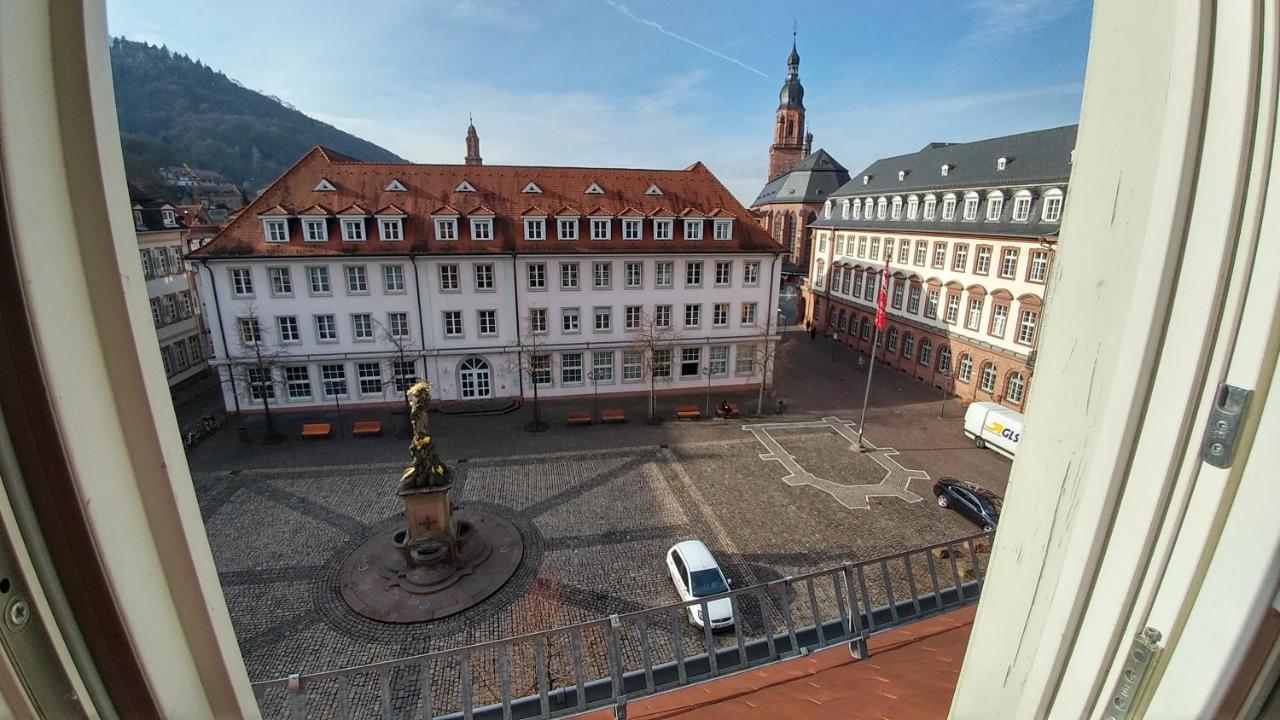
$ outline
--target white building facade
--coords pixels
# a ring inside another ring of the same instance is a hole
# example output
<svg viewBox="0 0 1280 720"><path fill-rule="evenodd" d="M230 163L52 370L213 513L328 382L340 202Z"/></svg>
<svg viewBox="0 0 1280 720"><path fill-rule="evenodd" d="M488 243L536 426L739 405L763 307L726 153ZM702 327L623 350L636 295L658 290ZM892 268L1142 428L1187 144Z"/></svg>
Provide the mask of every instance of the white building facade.
<svg viewBox="0 0 1280 720"><path fill-rule="evenodd" d="M354 163L317 148L269 188L217 237L192 255L199 264L216 360L229 409L255 410L266 392L274 408L303 409L340 404L399 404L414 378L428 378L438 401L533 397L535 380L539 397L649 392L651 382L660 393L758 385L769 346L777 341L775 311L781 249L701 164L681 171L372 164Z"/></svg>
<svg viewBox="0 0 1280 720"><path fill-rule="evenodd" d="M885 330L876 348L875 359L967 401L988 400L1021 410L1025 403L1034 366L1034 348L1044 313L1044 297L1065 200L1075 125L971 143L932 144L916 154L879 160L830 197L814 223L815 252L806 286L806 320L820 332L864 352L871 352L878 285L886 261L890 272Z"/></svg>
<svg viewBox="0 0 1280 720"><path fill-rule="evenodd" d="M208 350L197 283L193 269L183 260L187 230L175 207L167 203L154 201L134 201L133 212L141 265L164 368L171 387L181 384L203 373L207 368Z"/></svg>

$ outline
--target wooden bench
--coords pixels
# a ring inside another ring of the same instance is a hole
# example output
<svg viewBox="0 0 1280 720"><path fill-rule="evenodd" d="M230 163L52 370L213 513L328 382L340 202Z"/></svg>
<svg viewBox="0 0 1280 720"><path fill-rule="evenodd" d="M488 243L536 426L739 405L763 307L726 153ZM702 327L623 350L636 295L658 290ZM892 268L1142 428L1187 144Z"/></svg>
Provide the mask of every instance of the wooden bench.
<svg viewBox="0 0 1280 720"><path fill-rule="evenodd" d="M382 425L381 421L375 420L367 420L365 421L356 421L353 425L353 436L357 437L368 436L377 436L382 434Z"/></svg>
<svg viewBox="0 0 1280 720"><path fill-rule="evenodd" d="M728 403L728 410L727 414L721 406L717 406L715 413L717 416L725 419L738 418L739 414L738 406L734 403Z"/></svg>
<svg viewBox="0 0 1280 720"><path fill-rule="evenodd" d="M569 425L588 425L592 423L593 419L591 413L579 410L569 412L566 417L566 423Z"/></svg>
<svg viewBox="0 0 1280 720"><path fill-rule="evenodd" d="M675 413L678 419L687 420L697 420L701 418L701 411L697 406L689 405L682 405L675 408Z"/></svg>
<svg viewBox="0 0 1280 720"><path fill-rule="evenodd" d="M332 432L332 427L330 423L307 423L302 425L301 437L308 438L318 438L329 437Z"/></svg>
<svg viewBox="0 0 1280 720"><path fill-rule="evenodd" d="M621 409L615 408L608 408L601 411L601 421L607 423L621 423L626 422L625 412Z"/></svg>

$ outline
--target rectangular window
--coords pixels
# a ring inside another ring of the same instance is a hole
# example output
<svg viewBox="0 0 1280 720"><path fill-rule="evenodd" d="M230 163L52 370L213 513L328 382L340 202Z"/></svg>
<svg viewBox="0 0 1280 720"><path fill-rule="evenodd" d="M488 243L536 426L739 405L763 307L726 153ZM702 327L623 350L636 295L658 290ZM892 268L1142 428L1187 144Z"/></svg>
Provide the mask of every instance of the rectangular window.
<svg viewBox="0 0 1280 720"><path fill-rule="evenodd" d="M757 310L758 304L755 302L744 302L741 304L740 317L741 326L755 326L757 319Z"/></svg>
<svg viewBox="0 0 1280 720"><path fill-rule="evenodd" d="M891 261L894 259L895 249L895 241L891 238L885 238L884 243L884 257L886 261Z"/></svg>
<svg viewBox="0 0 1280 720"><path fill-rule="evenodd" d="M344 397L348 395L345 368L344 364L322 364L320 367L323 393L326 398Z"/></svg>
<svg viewBox="0 0 1280 720"><path fill-rule="evenodd" d="M1036 324L1038 317L1038 313L1033 310L1029 310L1023 309L1020 314L1018 335L1017 340L1020 344L1026 345L1030 345L1034 342Z"/></svg>
<svg viewBox="0 0 1280 720"><path fill-rule="evenodd" d="M965 272L967 269L967 265L969 246L966 244L958 244L954 247L953 254L953 259L952 270L956 272Z"/></svg>
<svg viewBox="0 0 1280 720"><path fill-rule="evenodd" d="M950 324L954 324L958 321L958 317L960 305L960 298L958 294L954 293L948 293L947 298L947 302L944 320Z"/></svg>
<svg viewBox="0 0 1280 720"><path fill-rule="evenodd" d="M266 241L273 243L287 242L288 238L287 220L266 220L264 223L266 227Z"/></svg>
<svg viewBox="0 0 1280 720"><path fill-rule="evenodd" d="M914 265L923 267L926 263L927 259L928 247L927 241L921 240L916 242L916 247Z"/></svg>
<svg viewBox="0 0 1280 720"><path fill-rule="evenodd" d="M493 239L492 223L491 219L473 219L471 221L471 235L473 241L488 241Z"/></svg>
<svg viewBox="0 0 1280 720"><path fill-rule="evenodd" d="M381 241L388 242L400 241L403 239L402 226L402 220L398 218L384 218L379 220L380 237Z"/></svg>
<svg viewBox="0 0 1280 720"><path fill-rule="evenodd" d="M230 275L232 283L232 290L233 296L240 297L251 297L253 294L253 284L250 270L246 268L235 268L230 270Z"/></svg>
<svg viewBox="0 0 1280 720"><path fill-rule="evenodd" d="M713 346L708 349L708 365L712 376L723 376L727 375L729 350L728 346Z"/></svg>
<svg viewBox="0 0 1280 720"><path fill-rule="evenodd" d="M673 353L671 349L656 349L652 351L652 374L654 378L663 379L669 379L672 374L672 357Z"/></svg>
<svg viewBox="0 0 1280 720"><path fill-rule="evenodd" d="M440 290L443 292L455 292L460 291L460 273L458 264L443 264L439 266L439 274Z"/></svg>
<svg viewBox="0 0 1280 720"><path fill-rule="evenodd" d="M946 246L945 242L939 241L934 241L934 255L932 265L933 268L937 269L941 269L945 267L946 250Z"/></svg>
<svg viewBox="0 0 1280 720"><path fill-rule="evenodd" d="M530 263L526 266L527 274L527 285L530 290L542 290L546 288L546 263Z"/></svg>
<svg viewBox="0 0 1280 720"><path fill-rule="evenodd" d="M925 220L933 220L935 216L936 204L936 200L931 196L925 199L924 203L923 216Z"/></svg>
<svg viewBox="0 0 1280 720"><path fill-rule="evenodd" d="M922 290L919 285L912 285L909 292L908 305L907 309L910 314L917 314L919 313Z"/></svg>
<svg viewBox="0 0 1280 720"><path fill-rule="evenodd" d="M1004 337L1005 329L1007 322L1009 309L1008 305L1000 304L994 304L990 324L989 334L996 337Z"/></svg>
<svg viewBox="0 0 1280 720"><path fill-rule="evenodd" d="M671 288L673 285L673 273L674 263L671 261L659 261L655 263L655 283L657 288Z"/></svg>
<svg viewBox="0 0 1280 720"><path fill-rule="evenodd" d="M591 229L591 236L592 240L605 241L609 240L611 236L611 222L607 219L590 219Z"/></svg>
<svg viewBox="0 0 1280 720"><path fill-rule="evenodd" d="M279 340L283 343L295 343L300 342L300 334L298 322L296 316L279 316L277 320Z"/></svg>
<svg viewBox="0 0 1280 720"><path fill-rule="evenodd" d="M560 263L561 285L561 289L579 289L579 266L577 262Z"/></svg>
<svg viewBox="0 0 1280 720"><path fill-rule="evenodd" d="M271 284L271 291L273 296L292 296L293 290L291 275L289 268L285 267L268 268Z"/></svg>
<svg viewBox="0 0 1280 720"><path fill-rule="evenodd" d="M937 290L929 289L926 298L925 316L932 319L937 317L939 301L939 293Z"/></svg>
<svg viewBox="0 0 1280 720"><path fill-rule="evenodd" d="M366 313L352 314L353 336L354 341L372 341L374 338L374 329L371 315Z"/></svg>
<svg viewBox="0 0 1280 720"><path fill-rule="evenodd" d="M388 315L388 333L392 338L403 339L410 337L409 321L407 312L390 312Z"/></svg>
<svg viewBox="0 0 1280 720"><path fill-rule="evenodd" d="M1043 199L1042 220L1046 222L1058 222L1061 216L1063 199L1060 195L1048 196Z"/></svg>
<svg viewBox="0 0 1280 720"><path fill-rule="evenodd" d="M642 221L639 219L622 219L623 240L641 240L641 235Z"/></svg>
<svg viewBox="0 0 1280 720"><path fill-rule="evenodd" d="M572 241L577 240L578 232L578 220L575 218L558 218L558 239L561 241Z"/></svg>
<svg viewBox="0 0 1280 720"><path fill-rule="evenodd" d="M880 256L880 237L871 237L871 259L878 260Z"/></svg>
<svg viewBox="0 0 1280 720"><path fill-rule="evenodd" d="M177 342L172 345L173 360L177 370L182 370L188 368L188 362L185 343ZM274 393L274 388L272 392Z"/></svg>
<svg viewBox="0 0 1280 720"><path fill-rule="evenodd" d="M263 340L261 329L257 318L252 317L238 319L239 333L241 342L247 345L259 343Z"/></svg>
<svg viewBox="0 0 1280 720"><path fill-rule="evenodd" d="M551 360L550 355L544 354L530 355L530 373L533 383L540 387L549 387L552 383Z"/></svg>
<svg viewBox="0 0 1280 720"><path fill-rule="evenodd" d="M979 329L983 306L983 299L970 297L965 326L969 329L975 331Z"/></svg>
<svg viewBox="0 0 1280 720"><path fill-rule="evenodd" d="M151 254L150 250L141 250L140 254L145 279L152 279L154 276L152 270Z"/></svg>
<svg viewBox="0 0 1280 720"><path fill-rule="evenodd" d="M904 298L905 287L903 281L899 280L893 283L892 298L892 307L895 309L901 309Z"/></svg>
<svg viewBox="0 0 1280 720"><path fill-rule="evenodd" d="M173 294L166 294L163 298L163 305L165 320L170 323L175 322L178 318L176 299Z"/></svg>
<svg viewBox="0 0 1280 720"><path fill-rule="evenodd" d="M323 219L303 219L304 236L304 240L308 242L322 242L327 241L327 221ZM309 381L308 382L308 397L310 396Z"/></svg>
<svg viewBox="0 0 1280 720"><path fill-rule="evenodd" d="M756 347L754 344L743 344L736 347L735 368L735 373L741 375L749 375L755 373Z"/></svg>
<svg viewBox="0 0 1280 720"><path fill-rule="evenodd" d="M478 317L478 334L483 337L494 336L498 334L496 310L492 309L483 309L477 311Z"/></svg>
<svg viewBox="0 0 1280 720"><path fill-rule="evenodd" d="M389 293L401 293L405 291L404 268L400 265L383 265L384 292Z"/></svg>
<svg viewBox="0 0 1280 720"><path fill-rule="evenodd" d="M702 240L703 220L686 220L684 223L684 238L688 241L698 241Z"/></svg>
<svg viewBox="0 0 1280 720"><path fill-rule="evenodd" d="M377 362L362 362L356 364L359 390L362 395L370 395L381 394L383 385L381 363Z"/></svg>
<svg viewBox="0 0 1280 720"><path fill-rule="evenodd" d="M473 266L474 282L474 286L477 291L492 291L495 287L495 278L494 265L491 263L478 263Z"/></svg>
<svg viewBox="0 0 1280 720"><path fill-rule="evenodd" d="M583 354L579 352L575 352L569 353L561 353L561 379L562 385L582 384L583 380Z"/></svg>
<svg viewBox="0 0 1280 720"><path fill-rule="evenodd" d="M700 287L702 283L702 261L688 261L686 264L686 276L685 283L686 287Z"/></svg>
<svg viewBox="0 0 1280 720"><path fill-rule="evenodd" d="M1014 202L1012 216L1012 220L1018 222L1024 222L1028 220L1030 211L1031 199L1029 195L1015 197Z"/></svg>
<svg viewBox="0 0 1280 720"><path fill-rule="evenodd" d="M701 304L686 304L684 310L684 326L687 328L692 328L700 326L701 308Z"/></svg>
<svg viewBox="0 0 1280 720"><path fill-rule="evenodd" d="M898 256L898 262L903 265L908 264L910 257L910 247L911 249L910 241L905 239L901 241Z"/></svg>
<svg viewBox="0 0 1280 720"><path fill-rule="evenodd" d="M673 221L669 219L654 219L653 223L655 240L671 240L673 237Z"/></svg>
<svg viewBox="0 0 1280 720"><path fill-rule="evenodd" d="M343 241L357 242L365 240L364 229L364 221L361 217L357 219L342 219L343 235Z"/></svg>
<svg viewBox="0 0 1280 720"><path fill-rule="evenodd" d="M955 197L947 197L943 199L942 214L942 219L948 221L953 220L955 216L956 202Z"/></svg>
<svg viewBox="0 0 1280 720"><path fill-rule="evenodd" d="M858 257L862 258L866 258L867 244L867 236L858 236L858 248L857 253Z"/></svg>
<svg viewBox="0 0 1280 720"><path fill-rule="evenodd" d="M869 300L875 300L879 281L879 277L878 274L872 273L868 273L866 277L866 281L864 289L864 299Z"/></svg>
<svg viewBox="0 0 1280 720"><path fill-rule="evenodd" d="M409 360L395 360L391 363L396 392L404 393L416 382L417 376L416 365L415 361Z"/></svg>
<svg viewBox="0 0 1280 720"><path fill-rule="evenodd" d="M562 308L562 332L567 334L580 332L580 314L578 308Z"/></svg>
<svg viewBox="0 0 1280 720"><path fill-rule="evenodd" d="M1032 251L1030 254L1030 262L1028 272L1028 281L1038 283L1044 283L1047 277L1048 256L1048 252L1044 251Z"/></svg>
<svg viewBox="0 0 1280 720"><path fill-rule="evenodd" d="M328 267L307 267L310 292L314 295L327 295L331 293L330 279Z"/></svg>
<svg viewBox="0 0 1280 720"><path fill-rule="evenodd" d="M992 254L992 248L989 246L978 246L974 271L976 274L985 275L989 273Z"/></svg>
<svg viewBox="0 0 1280 720"><path fill-rule="evenodd" d="M714 284L718 287L725 287L729 286L731 281L732 261L716 261L715 266L715 271Z"/></svg>
<svg viewBox="0 0 1280 720"><path fill-rule="evenodd" d="M622 378L624 382L631 381L637 381L643 379L643 351L623 351L622 362Z"/></svg>
<svg viewBox="0 0 1280 720"><path fill-rule="evenodd" d="M312 396L312 389L308 366L284 366L284 374L287 397L291 400L310 400Z"/></svg>
<svg viewBox="0 0 1280 720"><path fill-rule="evenodd" d="M457 310L443 311L443 324L445 337L451 337L455 338L464 336L462 312Z"/></svg>
<svg viewBox="0 0 1280 720"><path fill-rule="evenodd" d="M719 240L726 241L732 238L732 220L714 220L713 225L714 240Z"/></svg>
<svg viewBox="0 0 1280 720"><path fill-rule="evenodd" d="M545 219L525 218L524 222L525 240L532 241L541 241L545 239Z"/></svg>
<svg viewBox="0 0 1280 720"><path fill-rule="evenodd" d="M727 327L729 319L729 303L715 303L713 306L713 327Z"/></svg>
<svg viewBox="0 0 1280 720"><path fill-rule="evenodd" d="M612 322L611 307L596 307L593 309L594 329L597 332L608 332L612 330Z"/></svg>
<svg viewBox="0 0 1280 720"><path fill-rule="evenodd" d="M1003 248L1002 253L1000 273L1000 277L1010 279L1015 278L1018 261L1019 250L1016 248Z"/></svg>
<svg viewBox="0 0 1280 720"><path fill-rule="evenodd" d="M976 220L979 203L979 198L975 195L964 198L963 219L967 221Z"/></svg>
<svg viewBox="0 0 1280 720"><path fill-rule="evenodd" d="M636 330L642 328L642 306L636 305L629 305L624 307L624 329L629 330Z"/></svg>
<svg viewBox="0 0 1280 720"><path fill-rule="evenodd" d="M611 350L610 351L594 352L592 355L592 370L595 383L612 383L614 376L614 365L613 367L614 354Z"/></svg>
<svg viewBox="0 0 1280 720"><path fill-rule="evenodd" d="M530 308L529 323L530 332L534 334L542 334L548 332L547 319L547 312L546 308Z"/></svg>
<svg viewBox="0 0 1280 720"><path fill-rule="evenodd" d="M270 375L270 370L266 368L255 368L248 368L247 376L249 395L252 400L275 399L275 388Z"/></svg>
<svg viewBox="0 0 1280 720"><path fill-rule="evenodd" d="M331 314L315 315L314 317L315 321L317 342L337 342L338 336L335 316Z"/></svg>
<svg viewBox="0 0 1280 720"><path fill-rule="evenodd" d="M655 305L654 314L654 325L658 328L669 328L672 324L672 305Z"/></svg>
<svg viewBox="0 0 1280 720"><path fill-rule="evenodd" d="M612 277L612 262L593 262L593 288L598 289L607 289L611 287Z"/></svg>
<svg viewBox="0 0 1280 720"><path fill-rule="evenodd" d="M643 287L643 263L639 262L626 262L624 266L625 284L627 288L639 288Z"/></svg>
<svg viewBox="0 0 1280 720"><path fill-rule="evenodd" d="M760 261L748 261L744 263L744 269L743 282L744 286L757 286L759 283L760 265Z"/></svg>
<svg viewBox="0 0 1280 720"><path fill-rule="evenodd" d="M701 348L683 348L681 352L681 378L696 377L701 373Z"/></svg>
<svg viewBox="0 0 1280 720"><path fill-rule="evenodd" d="M347 284L347 290L349 294L368 294L367 272L364 266L349 266L345 268Z"/></svg>
<svg viewBox="0 0 1280 720"><path fill-rule="evenodd" d="M434 221L436 238L439 241L454 241L458 239L457 224L457 220L452 218L438 218Z"/></svg>
<svg viewBox="0 0 1280 720"><path fill-rule="evenodd" d="M193 308L191 295L190 291L182 291L179 295L180 306L181 310L181 316L185 318L192 315Z"/></svg>

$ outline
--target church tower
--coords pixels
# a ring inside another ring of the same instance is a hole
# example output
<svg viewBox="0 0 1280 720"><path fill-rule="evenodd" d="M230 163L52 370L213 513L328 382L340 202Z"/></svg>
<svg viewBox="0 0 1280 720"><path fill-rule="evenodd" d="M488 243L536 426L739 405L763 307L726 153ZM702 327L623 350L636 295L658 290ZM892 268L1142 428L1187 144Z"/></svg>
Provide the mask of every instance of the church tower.
<svg viewBox="0 0 1280 720"><path fill-rule="evenodd" d="M777 109L773 143L770 147L768 179L772 180L783 174L804 157L806 137L805 124L805 109L803 105L804 90L799 78L799 58L793 33L793 47L788 58L788 73L780 92L780 102Z"/></svg>
<svg viewBox="0 0 1280 720"><path fill-rule="evenodd" d="M480 143L477 132L470 118L466 136L466 155L464 161L466 165L482 165L483 163L480 153Z"/></svg>

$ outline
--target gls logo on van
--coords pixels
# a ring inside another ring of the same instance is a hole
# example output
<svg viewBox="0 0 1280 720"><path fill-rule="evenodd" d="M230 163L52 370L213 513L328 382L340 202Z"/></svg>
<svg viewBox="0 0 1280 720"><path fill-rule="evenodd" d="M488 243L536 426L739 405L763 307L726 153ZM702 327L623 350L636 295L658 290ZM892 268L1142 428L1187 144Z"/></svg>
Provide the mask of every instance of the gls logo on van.
<svg viewBox="0 0 1280 720"><path fill-rule="evenodd" d="M1016 443L1020 441L1020 433L1004 426L1000 422L993 420L984 428L988 431L999 435Z"/></svg>

